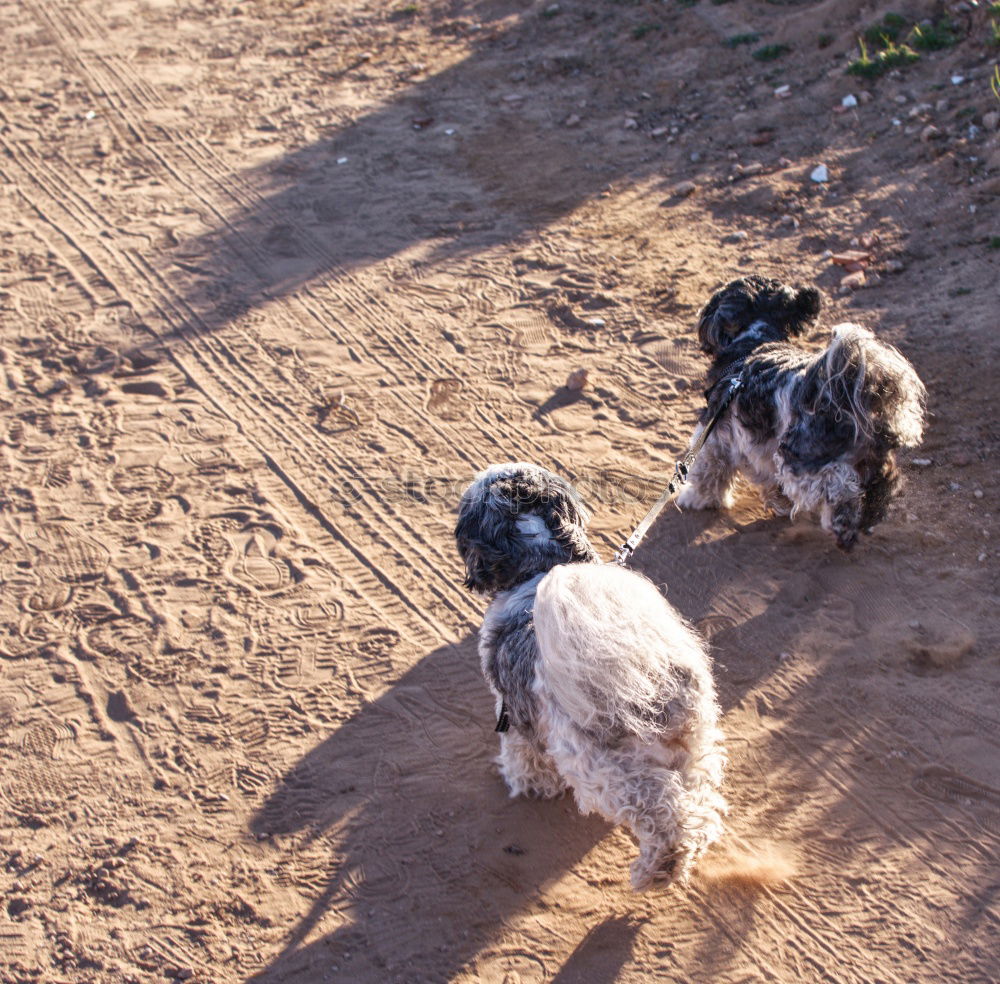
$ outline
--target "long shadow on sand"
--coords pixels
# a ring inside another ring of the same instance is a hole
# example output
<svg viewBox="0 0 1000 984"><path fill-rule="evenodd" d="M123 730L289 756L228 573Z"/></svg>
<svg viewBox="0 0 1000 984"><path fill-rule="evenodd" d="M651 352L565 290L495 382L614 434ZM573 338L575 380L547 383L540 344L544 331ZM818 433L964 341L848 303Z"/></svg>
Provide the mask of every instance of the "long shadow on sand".
<svg viewBox="0 0 1000 984"><path fill-rule="evenodd" d="M510 800L489 761L496 748L492 701L480 675L474 638L431 652L386 691L295 764L250 823L253 833L274 843L276 852L287 853L289 842L330 845L329 880L291 934L281 954L252 980L274 984L296 981L446 981L488 947L502 964L501 927L548 884L570 870L609 828L601 820L580 817L570 799L551 801Z"/></svg>
<svg viewBox="0 0 1000 984"><path fill-rule="evenodd" d="M210 176L192 183L191 212L199 219L158 261L176 298L174 332L220 329L262 304L323 283L326 276L343 282L352 272L421 246L421 265L471 255L551 224L615 181L663 172L681 151L649 139L621 141L623 111L634 105L642 109L646 129L683 111L676 100L643 101L636 88L636 64L620 53L620 37L628 37L637 13L626 7L597 8L546 19L524 2L481 0L451 6L447 18L482 24L470 55L429 78L409 82L388 100L352 122L328 127L334 132L227 181ZM531 80L559 83L559 105L532 105ZM589 137L580 129L561 125L561 118L586 103ZM583 46L572 30L578 16L592 41ZM353 301L365 305L364 290ZM676 11L658 12L669 21Z"/></svg>

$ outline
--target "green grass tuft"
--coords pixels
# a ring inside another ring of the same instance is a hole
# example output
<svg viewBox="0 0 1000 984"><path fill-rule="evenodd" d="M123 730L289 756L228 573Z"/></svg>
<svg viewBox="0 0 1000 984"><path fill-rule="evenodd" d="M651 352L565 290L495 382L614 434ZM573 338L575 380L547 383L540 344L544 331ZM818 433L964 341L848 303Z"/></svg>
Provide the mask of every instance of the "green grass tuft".
<svg viewBox="0 0 1000 984"><path fill-rule="evenodd" d="M791 48L787 45L783 44L772 44L760 48L753 52L752 57L757 60L763 62L772 61L790 52Z"/></svg>
<svg viewBox="0 0 1000 984"><path fill-rule="evenodd" d="M953 24L947 20L941 20L935 25L915 25L908 39L912 46L922 51L933 51L942 50L952 46L960 40L959 35L955 32Z"/></svg>
<svg viewBox="0 0 1000 984"><path fill-rule="evenodd" d="M908 22L902 15L890 12L883 17L882 21L866 29L863 35L866 42L873 47L885 46L892 42L899 40Z"/></svg>
<svg viewBox="0 0 1000 984"><path fill-rule="evenodd" d="M661 25L650 23L643 23L632 30L632 37L638 41L650 33L661 30Z"/></svg>
<svg viewBox="0 0 1000 984"><path fill-rule="evenodd" d="M755 43L761 39L759 33L746 33L734 35L724 40L724 44L729 47L734 48L741 45L746 45Z"/></svg>
<svg viewBox="0 0 1000 984"><path fill-rule="evenodd" d="M873 56L869 55L863 39L859 39L861 54L859 58L849 64L847 70L848 74L864 78L876 78L893 68L907 65L919 59L920 55L906 44L898 44L891 42L884 48Z"/></svg>

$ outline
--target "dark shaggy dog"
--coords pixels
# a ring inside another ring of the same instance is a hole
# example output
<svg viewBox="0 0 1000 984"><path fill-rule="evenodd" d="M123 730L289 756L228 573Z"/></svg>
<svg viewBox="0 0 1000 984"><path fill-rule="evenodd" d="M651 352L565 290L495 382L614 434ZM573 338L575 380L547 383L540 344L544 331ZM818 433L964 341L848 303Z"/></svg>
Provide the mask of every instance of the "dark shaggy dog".
<svg viewBox="0 0 1000 984"><path fill-rule="evenodd" d="M677 501L684 508L728 507L735 475L741 473L761 488L766 503L779 513L795 515L799 510L818 511L824 528L833 532L839 547L850 551L862 530L867 532L884 517L902 482L893 453L899 447L914 447L921 441L925 411L925 388L910 363L894 347L878 340L870 331L856 324L837 324L828 347L820 353L808 352L793 342L818 317L821 297L815 287L793 288L769 278L751 276L733 281L712 296L701 315L697 331L702 350L713 359L708 375L707 405L700 420L703 428L721 404L734 377L743 383L691 469L690 482Z"/></svg>

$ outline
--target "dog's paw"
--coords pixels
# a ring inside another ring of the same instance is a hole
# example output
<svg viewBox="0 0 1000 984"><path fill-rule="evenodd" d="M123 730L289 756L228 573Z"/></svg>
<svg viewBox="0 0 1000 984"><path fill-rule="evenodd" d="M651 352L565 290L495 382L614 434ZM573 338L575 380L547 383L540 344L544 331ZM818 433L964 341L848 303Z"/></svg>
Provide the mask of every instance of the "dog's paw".
<svg viewBox="0 0 1000 984"><path fill-rule="evenodd" d="M676 504L683 509L696 510L700 510L718 507L718 503L711 501L700 492L695 486L687 485L682 490L676 500Z"/></svg>
<svg viewBox="0 0 1000 984"><path fill-rule="evenodd" d="M644 851L630 866L631 886L634 891L641 892L657 887L665 887L677 880L686 880L689 865L685 863L685 854L680 851L672 851L655 856L646 856Z"/></svg>
<svg viewBox="0 0 1000 984"><path fill-rule="evenodd" d="M500 774L507 788L510 798L524 797L545 799L554 798L562 794L567 789L560 777L553 773L543 773L536 771L527 771L523 768L518 767L519 763L511 763L500 756L497 760Z"/></svg>
<svg viewBox="0 0 1000 984"><path fill-rule="evenodd" d="M729 490L721 496L708 496L695 485L689 484L683 488L675 503L681 508L691 510L727 509L733 505L733 495Z"/></svg>
<svg viewBox="0 0 1000 984"><path fill-rule="evenodd" d="M761 495L764 507L776 516L787 517L791 515L794 507L793 503L778 486L771 486L762 490Z"/></svg>

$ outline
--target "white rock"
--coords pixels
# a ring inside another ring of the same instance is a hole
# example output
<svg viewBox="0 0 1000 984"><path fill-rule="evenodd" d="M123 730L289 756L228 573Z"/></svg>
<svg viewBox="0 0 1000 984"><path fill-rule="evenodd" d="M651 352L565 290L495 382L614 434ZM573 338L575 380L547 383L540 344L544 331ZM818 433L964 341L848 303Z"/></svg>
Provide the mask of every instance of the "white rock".
<svg viewBox="0 0 1000 984"><path fill-rule="evenodd" d="M785 84L774 89L774 96L780 99L789 98L791 95L791 87L789 84Z"/></svg>
<svg viewBox="0 0 1000 984"><path fill-rule="evenodd" d="M858 99L852 94L847 94L841 101L841 105L847 108L852 108L858 106Z"/></svg>
<svg viewBox="0 0 1000 984"><path fill-rule="evenodd" d="M931 458L912 458L912 464L916 467L927 467L931 466L932 462Z"/></svg>
<svg viewBox="0 0 1000 984"><path fill-rule="evenodd" d="M965 77L961 75L956 74L951 76L951 83L954 85L960 85L965 81Z"/></svg>
<svg viewBox="0 0 1000 984"><path fill-rule="evenodd" d="M829 179L829 172L827 167L825 164L821 164L814 168L810 175L811 180L817 183L826 183Z"/></svg>

